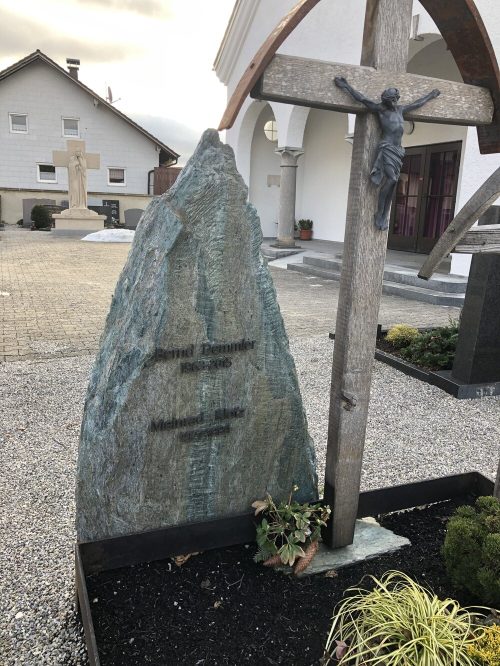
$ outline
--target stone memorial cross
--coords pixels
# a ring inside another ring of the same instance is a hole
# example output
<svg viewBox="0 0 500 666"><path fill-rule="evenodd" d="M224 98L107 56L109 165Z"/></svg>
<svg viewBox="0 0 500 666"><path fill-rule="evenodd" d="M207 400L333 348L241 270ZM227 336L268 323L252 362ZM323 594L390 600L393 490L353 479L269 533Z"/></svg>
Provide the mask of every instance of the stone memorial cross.
<svg viewBox="0 0 500 666"><path fill-rule="evenodd" d="M100 154L85 153L85 142L78 140L68 140L66 151L53 151L53 162L55 167L66 167L68 170L68 184L69 208L87 209L87 169L100 169Z"/></svg>
<svg viewBox="0 0 500 666"><path fill-rule="evenodd" d="M260 99L353 113L357 114L353 145L345 236L332 372L329 425L325 477L325 500L333 506L332 520L324 537L330 547L342 547L352 543L357 512L374 352L387 240L387 230L375 227L374 220L378 205L379 188L374 186L370 178L381 136L378 118L372 113L367 113L361 102L334 84L335 77L344 77L356 91L362 91L364 99L377 98L387 88L397 88L401 94L403 107L426 96L434 89L439 89L442 95L411 111L404 117L418 121L462 125L487 125L493 121L493 101L487 89L455 82L440 80L406 73L413 0L367 0L361 60L361 66L339 64L281 55L275 55L252 90L252 96ZM243 77L218 129L231 126L234 115L241 105L242 93L254 75L250 69L266 62L265 44ZM267 47L276 49L282 41L278 33L290 32L285 19L268 40ZM291 13L305 15L307 2L302 0Z"/></svg>

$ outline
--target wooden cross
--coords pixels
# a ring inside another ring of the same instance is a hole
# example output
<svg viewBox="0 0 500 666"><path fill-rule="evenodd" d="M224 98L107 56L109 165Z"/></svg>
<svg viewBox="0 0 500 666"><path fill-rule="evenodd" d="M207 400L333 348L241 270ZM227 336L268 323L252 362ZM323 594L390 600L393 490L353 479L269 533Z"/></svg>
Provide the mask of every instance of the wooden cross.
<svg viewBox="0 0 500 666"><path fill-rule="evenodd" d="M465 125L485 125L492 122L494 108L490 93L484 88L408 74L406 70L413 0L367 0L361 61L361 66L343 65L278 55L270 62L252 93L256 98L357 114L353 145L346 225L332 372L329 425L325 475L325 499L334 509L324 540L333 548L352 544L357 511L375 343L388 232L376 229L374 223L378 191L370 181L370 174L380 136L377 118L332 83L335 76L344 76L368 97L378 97L385 88L398 87L404 104L436 88L441 89L441 96L407 117L414 120ZM280 44L284 33L290 30L285 19L258 53L251 66L264 62L269 44ZM219 129L226 127L242 101L236 99L230 103ZM239 91L244 90L253 77L249 68L240 82ZM302 0L291 13L304 13L306 3Z"/></svg>

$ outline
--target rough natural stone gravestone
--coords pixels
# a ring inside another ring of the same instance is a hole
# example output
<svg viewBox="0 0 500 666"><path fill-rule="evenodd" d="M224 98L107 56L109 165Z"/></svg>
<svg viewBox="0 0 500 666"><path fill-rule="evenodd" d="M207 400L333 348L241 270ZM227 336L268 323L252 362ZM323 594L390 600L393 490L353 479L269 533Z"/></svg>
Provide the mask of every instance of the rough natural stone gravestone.
<svg viewBox="0 0 500 666"><path fill-rule="evenodd" d="M293 484L299 485L298 499L310 500L317 497L314 449L308 433L295 370L269 270L260 255L261 227L255 210L247 201L247 188L237 171L232 149L222 144L215 130L208 130L172 190L148 205L115 292L88 390L80 441L77 496L77 528L79 540L97 539L248 511L252 501L269 492L278 498L287 496Z"/></svg>

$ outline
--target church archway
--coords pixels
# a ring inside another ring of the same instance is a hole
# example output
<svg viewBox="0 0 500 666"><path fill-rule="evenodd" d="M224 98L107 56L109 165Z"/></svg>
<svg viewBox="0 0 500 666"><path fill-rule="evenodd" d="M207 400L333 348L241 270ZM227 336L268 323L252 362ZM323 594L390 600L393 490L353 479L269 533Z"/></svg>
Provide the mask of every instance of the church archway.
<svg viewBox="0 0 500 666"><path fill-rule="evenodd" d="M261 110L254 127L251 148L251 156L249 196L249 200L256 208L259 216L264 237L275 237L278 218L280 184L280 155L276 154L277 142L277 136L270 133L268 128L266 133L264 129L266 125L276 121L271 106L267 104Z"/></svg>
<svg viewBox="0 0 500 666"><path fill-rule="evenodd" d="M256 123L263 109L268 105L262 101L253 100L249 105L245 111L239 129L237 141L237 148L236 153L237 167L246 184L250 187L250 169L252 144Z"/></svg>
<svg viewBox="0 0 500 666"><path fill-rule="evenodd" d="M343 241L344 235L352 146L346 139L348 132L348 115L317 109L311 109L308 117L304 135L304 155L300 158L298 173L298 185L297 218L305 218L312 219L314 224L314 236L317 238L336 241Z"/></svg>

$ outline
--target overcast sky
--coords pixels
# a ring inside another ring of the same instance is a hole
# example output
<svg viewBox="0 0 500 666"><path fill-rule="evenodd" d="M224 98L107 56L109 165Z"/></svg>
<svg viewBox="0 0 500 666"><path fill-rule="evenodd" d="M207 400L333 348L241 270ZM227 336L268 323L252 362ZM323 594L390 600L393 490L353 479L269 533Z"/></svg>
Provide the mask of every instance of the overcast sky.
<svg viewBox="0 0 500 666"><path fill-rule="evenodd" d="M80 80L105 98L107 86L111 87L116 106L148 129L184 157L193 149L202 131L208 127L217 126L225 106L226 90L211 69L235 0L15 0L0 0L0 69L7 67L38 48L65 68L66 57L81 59Z"/></svg>

